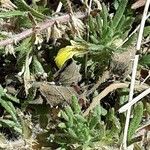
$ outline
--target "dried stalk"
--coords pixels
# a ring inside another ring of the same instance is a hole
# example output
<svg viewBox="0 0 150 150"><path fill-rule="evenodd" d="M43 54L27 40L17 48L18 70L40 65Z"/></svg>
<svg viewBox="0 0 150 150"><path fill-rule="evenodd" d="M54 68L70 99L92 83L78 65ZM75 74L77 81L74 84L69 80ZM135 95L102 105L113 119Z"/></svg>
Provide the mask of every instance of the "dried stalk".
<svg viewBox="0 0 150 150"><path fill-rule="evenodd" d="M143 14L140 26L139 35L137 41L136 49L139 50L140 50L142 41L143 34L146 18L147 20L147 16L150 3L150 0L147 0L145 5Z"/></svg>
<svg viewBox="0 0 150 150"><path fill-rule="evenodd" d="M56 21L60 23L64 23L69 21L71 18L69 14L67 14L65 15L53 18L49 20L47 20L44 22L37 24L37 28L38 27L36 31L39 32L40 32L48 28L49 27L51 27ZM34 33L34 29L32 28L30 29L28 29L18 34L12 36L14 37L10 38L9 38L5 40L1 40L0 42L0 46L7 46L5 45L16 43L30 36ZM87 14L85 13L77 12L75 16L80 19L81 19L87 16Z"/></svg>
<svg viewBox="0 0 150 150"><path fill-rule="evenodd" d="M139 56L137 54L135 57L133 66L132 71L131 83L129 95L129 102L131 102L133 98L134 92L135 81L137 68ZM126 119L124 131L123 140L122 146L124 147L121 147L125 150L127 149L127 137L129 125L131 112L131 107L129 107L126 115Z"/></svg>
<svg viewBox="0 0 150 150"><path fill-rule="evenodd" d="M99 106L100 101L111 92L117 89L119 89L128 88L130 84L131 83L128 82L124 83L113 83L104 89L100 94L93 98L93 100L89 107L88 107L84 113L84 116L87 116L91 110L93 110L98 104ZM138 91L142 91L148 88L148 87L150 87L145 84L141 85L137 84L135 86L135 90Z"/></svg>

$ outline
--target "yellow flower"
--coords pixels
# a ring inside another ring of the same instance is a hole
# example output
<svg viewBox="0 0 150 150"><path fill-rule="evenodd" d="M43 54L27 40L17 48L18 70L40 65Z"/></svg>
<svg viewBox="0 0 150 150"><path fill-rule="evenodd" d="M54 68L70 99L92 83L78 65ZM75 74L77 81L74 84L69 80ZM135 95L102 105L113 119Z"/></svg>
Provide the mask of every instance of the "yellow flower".
<svg viewBox="0 0 150 150"><path fill-rule="evenodd" d="M77 46L74 41L72 44L72 46L67 46L65 47L60 49L55 59L56 64L60 69L66 61L71 58L75 55L80 55L85 54L86 51L87 53L87 47L85 45L81 45L77 44Z"/></svg>

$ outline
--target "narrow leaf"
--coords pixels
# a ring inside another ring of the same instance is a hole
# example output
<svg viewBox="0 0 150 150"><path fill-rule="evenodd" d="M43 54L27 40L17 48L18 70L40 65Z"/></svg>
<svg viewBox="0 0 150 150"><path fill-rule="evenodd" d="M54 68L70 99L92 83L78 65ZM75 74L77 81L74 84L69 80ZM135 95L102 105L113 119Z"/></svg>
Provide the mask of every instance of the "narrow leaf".
<svg viewBox="0 0 150 150"><path fill-rule="evenodd" d="M7 112L10 113L10 114L14 120L14 121L18 122L17 119L16 115L14 111L15 109L11 103L11 102L6 101L0 98L0 103L2 106L3 107L4 107Z"/></svg>
<svg viewBox="0 0 150 150"><path fill-rule="evenodd" d="M73 109L75 114L79 114L81 112L81 108L78 102L78 99L74 96L72 97L72 101L71 105Z"/></svg>
<svg viewBox="0 0 150 150"><path fill-rule="evenodd" d="M124 13L128 0L122 0L120 3L115 15L113 19L111 27L114 29L116 29L116 28L118 25Z"/></svg>
<svg viewBox="0 0 150 150"><path fill-rule="evenodd" d="M14 11L2 12L0 12L0 18L9 18L19 16L23 16L27 15L27 12L20 11L16 10L12 10Z"/></svg>
<svg viewBox="0 0 150 150"><path fill-rule="evenodd" d="M129 126L128 135L128 141L130 141L131 140L133 135L134 135L137 128L138 128L143 116L143 103L141 102L140 101L134 109L133 115L134 115Z"/></svg>

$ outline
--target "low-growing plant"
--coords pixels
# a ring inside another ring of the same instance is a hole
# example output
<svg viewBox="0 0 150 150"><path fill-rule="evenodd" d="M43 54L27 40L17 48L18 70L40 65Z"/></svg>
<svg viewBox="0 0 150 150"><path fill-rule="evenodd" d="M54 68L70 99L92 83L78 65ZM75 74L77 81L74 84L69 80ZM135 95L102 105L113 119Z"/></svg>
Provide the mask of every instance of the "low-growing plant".
<svg viewBox="0 0 150 150"><path fill-rule="evenodd" d="M86 63L86 68L87 66L90 73L90 74L95 73L92 77L97 74L98 71L100 75L109 65L111 60L111 59L115 53L121 53L124 51L128 51L128 46L132 47L134 36L130 37L124 44L124 40L128 37L130 30L131 32L133 21L134 23L134 18L132 14L128 13L131 11L127 11L127 5L128 1L126 0L122 0L119 4L115 13L111 16L106 5L102 3L102 10L95 16L89 15L87 22L87 29L86 34L79 38L74 39L76 42L71 41L71 45L61 49L60 50L57 55L55 60L57 65L60 67L64 64L66 60L73 57L74 55L78 56L79 55L87 54L88 55L88 59Z"/></svg>
<svg viewBox="0 0 150 150"><path fill-rule="evenodd" d="M76 97L73 97L72 101L71 106L67 105L60 113L61 122L58 125L58 133L54 133L54 142L58 143L58 144L61 148L70 149L89 149L106 147L112 144L115 146L117 144L118 139L119 141L120 124L118 120L115 116L114 110L109 110L111 111L107 113L107 111L101 106L97 106L89 116L85 117L84 116L80 106ZM105 125L105 122L101 120L102 115L103 116L107 117L108 122Z"/></svg>
<svg viewBox="0 0 150 150"><path fill-rule="evenodd" d="M15 97L11 95L6 92L6 88L5 90L0 84L0 102L1 106L5 109L3 110L6 111L11 117L6 118L8 117L6 117L0 118L0 124L1 128L3 125L3 127L5 126L9 127L13 129L17 132L21 134L22 132L21 125L19 121L16 109L13 103L13 102L18 103L19 103L19 99L18 99Z"/></svg>

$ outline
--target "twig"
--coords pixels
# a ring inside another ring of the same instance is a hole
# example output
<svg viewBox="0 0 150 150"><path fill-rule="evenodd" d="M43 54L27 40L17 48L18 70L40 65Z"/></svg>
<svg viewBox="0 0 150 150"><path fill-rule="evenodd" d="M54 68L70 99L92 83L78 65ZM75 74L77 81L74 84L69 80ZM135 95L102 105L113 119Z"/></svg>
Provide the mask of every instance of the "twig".
<svg viewBox="0 0 150 150"><path fill-rule="evenodd" d="M100 102L100 100L110 93L111 92L117 89L122 88L127 88L128 86L128 84L124 83L114 83L110 85L101 92L100 94L93 98L93 100L89 107L88 107L84 113L84 116L87 116L91 110L97 106Z"/></svg>
<svg viewBox="0 0 150 150"><path fill-rule="evenodd" d="M130 84L131 83L128 82L124 83L113 83L104 89L100 94L93 98L93 100L89 107L88 107L84 113L84 116L87 116L91 110L97 106L98 104L99 106L100 101L111 92L117 89L124 88L128 88ZM137 84L135 86L135 90L139 91L143 90L142 91L148 88L149 87L145 84L141 85Z"/></svg>
<svg viewBox="0 0 150 150"><path fill-rule="evenodd" d="M132 72L131 83L129 95L129 102L132 101L134 92L134 88L135 84L136 73L138 62L139 57L140 56L136 55L134 61ZM131 111L131 107L129 107L127 112L125 125L124 132L123 141L122 146L124 150L128 149L127 148L127 136L129 124Z"/></svg>
<svg viewBox="0 0 150 150"><path fill-rule="evenodd" d="M143 92L136 97L131 101L129 102L119 109L119 113L121 113L125 112L128 108L132 106L144 97L150 93L150 88L149 88Z"/></svg>
<svg viewBox="0 0 150 150"><path fill-rule="evenodd" d="M32 28L30 29L28 29L18 34L14 35L13 34L13 38L9 38L5 40L1 40L0 42L0 46L5 46L9 44L13 44L15 42L13 41L18 42L24 39L25 38L26 38L33 34L33 32L34 32ZM49 20L47 20L44 22L40 23L36 26L40 27L37 29L37 32L40 32L48 28L49 27L50 27L57 21L61 23L62 23L66 22L70 20L70 15L67 14L65 15L53 18ZM87 14L85 13L77 12L75 16L78 18L82 19L83 18L87 16Z"/></svg>
<svg viewBox="0 0 150 150"><path fill-rule="evenodd" d="M148 18L146 17L147 15L150 3L150 0L147 0L145 5L143 14L141 22L139 34L136 47L137 50L140 50L142 39L144 28L146 19Z"/></svg>

